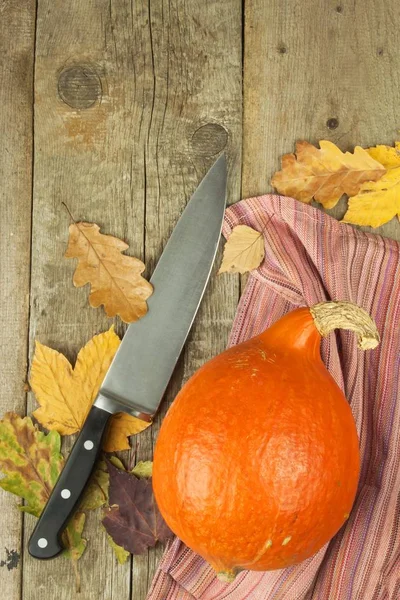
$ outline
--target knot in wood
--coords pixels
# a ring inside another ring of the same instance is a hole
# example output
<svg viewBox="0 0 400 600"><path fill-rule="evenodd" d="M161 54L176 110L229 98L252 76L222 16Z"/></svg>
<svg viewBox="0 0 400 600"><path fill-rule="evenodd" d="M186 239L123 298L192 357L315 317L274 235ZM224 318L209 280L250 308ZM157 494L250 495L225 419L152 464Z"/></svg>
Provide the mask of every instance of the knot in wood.
<svg viewBox="0 0 400 600"><path fill-rule="evenodd" d="M76 65L71 67L66 68L60 73L58 81L58 93L61 99L69 106L75 109L87 109L93 106L102 96L102 88L100 78L92 67L85 65Z"/></svg>
<svg viewBox="0 0 400 600"><path fill-rule="evenodd" d="M208 123L198 128L192 135L191 144L193 149L197 155L204 156L213 156L219 153L226 147L228 140L228 132L224 127L216 123Z"/></svg>
<svg viewBox="0 0 400 600"><path fill-rule="evenodd" d="M328 119L326 124L328 128L332 130L337 128L339 126L339 122L337 118L331 118L329 119Z"/></svg>

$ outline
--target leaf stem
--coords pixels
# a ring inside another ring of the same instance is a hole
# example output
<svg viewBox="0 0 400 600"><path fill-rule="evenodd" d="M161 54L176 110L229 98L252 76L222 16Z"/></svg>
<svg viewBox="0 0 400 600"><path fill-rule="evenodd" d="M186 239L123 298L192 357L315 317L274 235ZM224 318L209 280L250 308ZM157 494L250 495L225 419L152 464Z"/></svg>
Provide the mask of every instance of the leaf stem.
<svg viewBox="0 0 400 600"><path fill-rule="evenodd" d="M74 218L69 208L65 202L63 200L61 203L65 208L74 224L77 225L77 221Z"/></svg>

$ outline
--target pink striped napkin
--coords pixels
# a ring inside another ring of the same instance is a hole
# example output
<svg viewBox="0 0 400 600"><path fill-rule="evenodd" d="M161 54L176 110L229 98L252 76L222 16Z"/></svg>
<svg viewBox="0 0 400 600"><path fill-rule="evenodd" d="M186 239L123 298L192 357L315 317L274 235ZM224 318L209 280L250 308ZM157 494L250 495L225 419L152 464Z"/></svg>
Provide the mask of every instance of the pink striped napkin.
<svg viewBox="0 0 400 600"><path fill-rule="evenodd" d="M232 584L218 582L210 566L176 539L166 550L148 596L149 600L400 600L400 407L399 392L400 334L400 293L399 244L395 241L362 232L334 220L320 211L289 198L268 195L242 201L227 210L224 228L225 237L237 224L246 224L264 233L266 256L260 268L252 272L239 305L230 338L230 346L257 334L285 313L297 307L332 299L353 301L363 307L375 318L382 340L377 350L365 352L358 350L354 335L344 331L331 336L322 343L322 355L326 365L350 402L357 425L362 456L362 468L358 493L350 518L333 540L313 557L299 565L274 572L242 572Z"/></svg>

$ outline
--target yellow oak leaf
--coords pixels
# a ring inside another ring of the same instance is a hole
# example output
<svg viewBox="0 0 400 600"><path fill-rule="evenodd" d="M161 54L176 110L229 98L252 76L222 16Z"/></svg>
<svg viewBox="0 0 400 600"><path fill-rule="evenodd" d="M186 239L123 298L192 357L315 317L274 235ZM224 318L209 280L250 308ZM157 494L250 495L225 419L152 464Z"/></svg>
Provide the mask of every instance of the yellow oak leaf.
<svg viewBox="0 0 400 600"><path fill-rule="evenodd" d="M227 272L234 273L244 273L256 268L260 265L265 255L264 242L263 237L261 233L245 225L239 225L233 228L230 236L224 248L223 258L219 273Z"/></svg>
<svg viewBox="0 0 400 600"><path fill-rule="evenodd" d="M145 268L144 263L136 258L122 254L128 247L126 243L114 236L101 234L99 226L93 223L80 222L69 225L69 242L65 257L79 259L72 281L77 288L89 283L91 287L89 302L92 307L103 305L108 318L119 315L124 322L129 323L137 320L146 314L147 310L146 300L152 294L153 286L141 276Z"/></svg>
<svg viewBox="0 0 400 600"><path fill-rule="evenodd" d="M81 349L78 355L74 370L66 357L60 353L37 342L31 368L30 384L40 406L32 415L48 430L54 430L63 435L72 435L80 430L97 395L104 377L109 367L120 342L112 326L108 331L95 336ZM145 429L150 424L135 417L121 413L113 416L104 441L103 446L106 451L117 451L129 448L128 437Z"/></svg>
<svg viewBox="0 0 400 600"><path fill-rule="evenodd" d="M380 162L387 170L385 174L377 181L365 182L357 194L349 198L348 205L348 209L342 222L365 226L378 227L391 220L396 214L400 219L400 142L396 142L394 147L384 145L380 145L366 150L372 157Z"/></svg>
<svg viewBox="0 0 400 600"><path fill-rule="evenodd" d="M385 145L379 145L367 149L368 154L373 158L380 163L387 169L395 168L400 166L400 142L395 142L394 147Z"/></svg>
<svg viewBox="0 0 400 600"><path fill-rule="evenodd" d="M310 203L313 198L328 209L333 208L344 193L350 196L357 194L364 182L378 180L385 172L385 167L365 150L358 146L354 150L354 155L348 152L344 153L333 143L325 140L319 142L320 149L305 141L297 142L296 147L296 154L287 154L282 157L282 170L273 175L272 184L278 192L294 198L305 203Z"/></svg>

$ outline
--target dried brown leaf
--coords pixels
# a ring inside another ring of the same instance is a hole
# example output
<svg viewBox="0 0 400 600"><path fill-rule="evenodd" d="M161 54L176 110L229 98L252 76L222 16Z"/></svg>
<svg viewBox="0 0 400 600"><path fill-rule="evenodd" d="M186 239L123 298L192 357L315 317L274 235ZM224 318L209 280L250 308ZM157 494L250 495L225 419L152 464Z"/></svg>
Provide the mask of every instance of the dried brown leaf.
<svg viewBox="0 0 400 600"><path fill-rule="evenodd" d="M263 234L245 225L239 225L234 227L224 248L223 258L219 273L227 272L234 273L245 273L258 267L264 258L265 254Z"/></svg>
<svg viewBox="0 0 400 600"><path fill-rule="evenodd" d="M349 198L348 209L343 219L343 222L364 226L378 227L388 222L396 215L400 220L400 142L396 142L394 147L384 145L380 145L366 150L374 159L378 161L388 170L378 182L365 182L360 189L358 194Z"/></svg>
<svg viewBox="0 0 400 600"><path fill-rule="evenodd" d="M121 254L129 247L126 243L114 236L101 234L99 226L93 223L80 222L69 225L69 242L65 257L78 259L78 264L74 273L73 282L77 288L91 283L91 291L89 295L89 302L92 307L103 305L108 317L119 315L124 322L129 323L137 320L146 314L147 310L146 300L152 293L152 286L141 275L145 268L143 262L136 258Z"/></svg>
<svg viewBox="0 0 400 600"><path fill-rule="evenodd" d="M282 157L282 170L273 175L272 184L279 193L289 196L306 203L310 203L313 198L328 209L334 207L343 194L354 196L358 193L363 183L369 181L378 181L387 170L365 150L358 146L354 150L354 155L348 152L344 153L334 144L328 141L320 141L320 149L305 141L296 143L296 154L287 154Z"/></svg>

